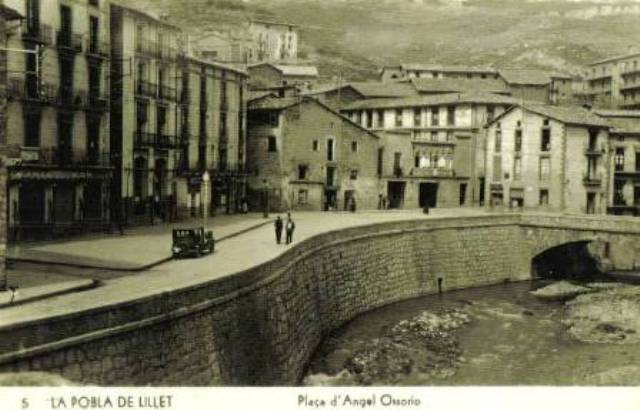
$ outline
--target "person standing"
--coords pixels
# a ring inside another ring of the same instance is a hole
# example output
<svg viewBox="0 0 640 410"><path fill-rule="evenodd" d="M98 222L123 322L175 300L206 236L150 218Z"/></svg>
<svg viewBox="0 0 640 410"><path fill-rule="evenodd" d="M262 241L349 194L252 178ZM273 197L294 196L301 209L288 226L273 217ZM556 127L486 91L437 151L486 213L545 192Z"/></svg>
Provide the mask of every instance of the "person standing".
<svg viewBox="0 0 640 410"><path fill-rule="evenodd" d="M279 215L275 221L275 231L277 245L281 243L281 236L283 228L283 222L280 216Z"/></svg>
<svg viewBox="0 0 640 410"><path fill-rule="evenodd" d="M290 244L292 242L294 230L295 230L295 224L292 218L290 213L288 213L287 216L286 227L285 225L286 233L286 244Z"/></svg>

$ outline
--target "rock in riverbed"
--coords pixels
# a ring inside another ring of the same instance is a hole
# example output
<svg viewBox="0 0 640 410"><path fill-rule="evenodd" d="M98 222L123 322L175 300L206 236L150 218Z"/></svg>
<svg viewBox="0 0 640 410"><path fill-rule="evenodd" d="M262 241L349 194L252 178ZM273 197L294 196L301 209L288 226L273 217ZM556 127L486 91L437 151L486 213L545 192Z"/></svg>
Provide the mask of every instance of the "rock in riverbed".
<svg viewBox="0 0 640 410"><path fill-rule="evenodd" d="M408 320L404 320L398 323L386 334L382 337L374 340L364 348L352 356L347 362L346 368L355 378L359 384L394 384L407 375L414 373L419 374L423 377L445 378L455 373L457 360L462 355L453 331L470 321L469 315L461 309L448 309L437 313L426 311Z"/></svg>
<svg viewBox="0 0 640 410"><path fill-rule="evenodd" d="M595 291L596 290L586 286L575 285L567 281L560 281L531 292L535 296L541 299L559 301L572 299L578 295Z"/></svg>

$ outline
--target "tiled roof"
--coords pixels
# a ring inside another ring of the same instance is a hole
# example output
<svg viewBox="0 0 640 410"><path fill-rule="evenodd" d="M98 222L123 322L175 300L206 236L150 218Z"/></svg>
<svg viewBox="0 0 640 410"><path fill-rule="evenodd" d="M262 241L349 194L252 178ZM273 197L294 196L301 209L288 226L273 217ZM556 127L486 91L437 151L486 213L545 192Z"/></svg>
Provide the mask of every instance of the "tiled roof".
<svg viewBox="0 0 640 410"><path fill-rule="evenodd" d="M248 108L250 110L282 110L294 106L298 104L302 101L302 97L289 97L281 98L273 96L249 101Z"/></svg>
<svg viewBox="0 0 640 410"><path fill-rule="evenodd" d="M401 69L405 70L416 71L434 71L456 73L497 73L497 70L492 68L486 67L460 66L445 66L437 64L409 63L401 64Z"/></svg>
<svg viewBox="0 0 640 410"><path fill-rule="evenodd" d="M447 105L467 104L476 103L511 105L516 104L518 101L510 97L489 93L451 93L449 94L442 94L390 99L385 98L356 101L344 107L343 110L375 109L392 108L406 108L420 106Z"/></svg>
<svg viewBox="0 0 640 410"><path fill-rule="evenodd" d="M349 85L366 98L391 98L415 96L418 94L417 93L412 85L405 83L394 83L372 82L352 82L347 85Z"/></svg>
<svg viewBox="0 0 640 410"><path fill-rule="evenodd" d="M640 118L640 110L601 110L599 109L592 111L596 114L602 117L627 117Z"/></svg>
<svg viewBox="0 0 640 410"><path fill-rule="evenodd" d="M539 70L527 70L505 69L499 71L500 76L505 80L507 84L520 85L546 85L551 83L551 73Z"/></svg>
<svg viewBox="0 0 640 410"><path fill-rule="evenodd" d="M593 112L581 106L561 105L552 105L540 103L528 102L530 103L518 104L516 106L530 112L538 114L542 116L550 118L566 124L591 126L600 127L610 127L610 123L600 117ZM496 117L489 125L498 121L503 117L513 111L510 109Z"/></svg>
<svg viewBox="0 0 640 410"><path fill-rule="evenodd" d="M322 94L334 91L341 89L349 88L354 91L359 93L354 87L349 84L343 84L339 86L335 84L325 84L323 85L315 86L310 89L303 92L303 95L315 95Z"/></svg>
<svg viewBox="0 0 640 410"><path fill-rule="evenodd" d="M503 81L492 79L450 79L448 78L440 79L417 78L410 80L418 92L423 93L468 92L487 92L508 94L509 92Z"/></svg>
<svg viewBox="0 0 640 410"><path fill-rule="evenodd" d="M636 134L640 133L640 111L636 110L594 110L593 112L607 121L613 128L612 132L623 133L632 133Z"/></svg>

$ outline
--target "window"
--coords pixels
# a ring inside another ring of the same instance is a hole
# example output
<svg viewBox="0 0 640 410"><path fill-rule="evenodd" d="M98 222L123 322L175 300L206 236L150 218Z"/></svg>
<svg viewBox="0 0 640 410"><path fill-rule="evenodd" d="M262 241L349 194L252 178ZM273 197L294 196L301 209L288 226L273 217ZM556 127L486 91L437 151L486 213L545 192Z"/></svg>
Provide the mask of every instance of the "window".
<svg viewBox="0 0 640 410"><path fill-rule="evenodd" d="M515 130L515 134L514 141L515 147L514 151L518 153L522 151L522 129L518 128Z"/></svg>
<svg viewBox="0 0 640 410"><path fill-rule="evenodd" d="M549 191L546 189L541 189L539 193L539 205L544 206L549 205Z"/></svg>
<svg viewBox="0 0 640 410"><path fill-rule="evenodd" d="M449 131L447 131L446 134L446 141L449 142L453 141L454 137L454 136L453 132Z"/></svg>
<svg viewBox="0 0 640 410"><path fill-rule="evenodd" d="M298 204L302 205L306 205L308 202L308 190L304 189L300 189L299 191L298 189Z"/></svg>
<svg viewBox="0 0 640 410"><path fill-rule="evenodd" d="M384 148L380 147L378 150L377 165L377 174L379 177L382 176L383 172L384 156Z"/></svg>
<svg viewBox="0 0 640 410"><path fill-rule="evenodd" d="M319 146L318 141L319 140L313 140L312 146L312 150L314 151L318 151Z"/></svg>
<svg viewBox="0 0 640 410"><path fill-rule="evenodd" d="M513 172L514 176L514 180L519 180L521 179L522 165L522 158L518 157L517 157L515 158L514 159L514 170Z"/></svg>
<svg viewBox="0 0 640 410"><path fill-rule="evenodd" d="M431 110L431 125L434 126L439 126L439 107L432 107Z"/></svg>
<svg viewBox="0 0 640 410"><path fill-rule="evenodd" d="M395 114L395 123L396 127L402 127L403 125L403 113L402 109L396 109Z"/></svg>
<svg viewBox="0 0 640 410"><path fill-rule="evenodd" d="M25 145L31 147L36 147L40 146L40 118L41 114L37 111L33 112L25 112Z"/></svg>
<svg viewBox="0 0 640 410"><path fill-rule="evenodd" d="M351 144L351 151L353 152L357 152L358 150L358 142L356 141L352 141Z"/></svg>
<svg viewBox="0 0 640 410"><path fill-rule="evenodd" d="M466 183L461 183L459 187L459 205L465 205L466 201L466 197L467 185Z"/></svg>
<svg viewBox="0 0 640 410"><path fill-rule="evenodd" d="M541 133L541 143L540 150L544 152L546 152L550 151L551 147L551 132L550 128L547 127L549 126L546 126L542 128Z"/></svg>
<svg viewBox="0 0 640 410"><path fill-rule="evenodd" d="M455 124L456 107L454 106L449 106L447 109L447 125L450 126L454 126Z"/></svg>
<svg viewBox="0 0 640 410"><path fill-rule="evenodd" d="M640 152L636 152L635 155L635 168L636 172L640 172Z"/></svg>
<svg viewBox="0 0 640 410"><path fill-rule="evenodd" d="M625 149L621 147L619 147L615 149L614 163L615 165L615 171L624 171Z"/></svg>
<svg viewBox="0 0 640 410"><path fill-rule="evenodd" d="M401 165L401 158L402 154L399 152L395 152L394 155L394 170L396 170L400 169Z"/></svg>
<svg viewBox="0 0 640 410"><path fill-rule="evenodd" d="M384 111L382 110L378 110L377 113L377 127L380 128L384 128Z"/></svg>
<svg viewBox="0 0 640 410"><path fill-rule="evenodd" d="M438 140L438 133L434 131L432 131L430 135L431 141L433 142L437 142Z"/></svg>
<svg viewBox="0 0 640 410"><path fill-rule="evenodd" d="M302 164L298 166L298 180L306 180L307 178L308 169L308 165L302 165Z"/></svg>
<svg viewBox="0 0 640 410"><path fill-rule="evenodd" d="M94 7L99 7L99 0L89 0L89 5L96 6Z"/></svg>
<svg viewBox="0 0 640 410"><path fill-rule="evenodd" d="M366 127L369 128L373 128L373 111L370 111L370 110L366 112Z"/></svg>
<svg viewBox="0 0 640 410"><path fill-rule="evenodd" d="M334 140L331 138L330 137L327 141L327 160L330 161L334 161Z"/></svg>
<svg viewBox="0 0 640 410"><path fill-rule="evenodd" d="M502 133L501 129L498 128L495 130L494 151L497 153L501 152L502 142Z"/></svg>
<svg viewBox="0 0 640 410"><path fill-rule="evenodd" d="M549 180L550 172L550 158L540 158L539 169L539 179L542 181L547 181Z"/></svg>
<svg viewBox="0 0 640 410"><path fill-rule="evenodd" d="M268 152L276 152L277 150L276 136L269 136L268 139Z"/></svg>
<svg viewBox="0 0 640 410"><path fill-rule="evenodd" d="M495 117L495 107L493 106L487 106L486 108L487 112L486 116L487 118L487 122L492 122Z"/></svg>
<svg viewBox="0 0 640 410"><path fill-rule="evenodd" d="M358 176L358 170L356 169L351 169L350 172L350 180L357 180Z"/></svg>
<svg viewBox="0 0 640 410"><path fill-rule="evenodd" d="M422 122L422 112L420 108L415 108L414 111L414 126L419 127L417 126L421 126Z"/></svg>
<svg viewBox="0 0 640 410"><path fill-rule="evenodd" d="M591 151L596 151L597 149L598 130L596 129L589 129L589 142L588 149Z"/></svg>

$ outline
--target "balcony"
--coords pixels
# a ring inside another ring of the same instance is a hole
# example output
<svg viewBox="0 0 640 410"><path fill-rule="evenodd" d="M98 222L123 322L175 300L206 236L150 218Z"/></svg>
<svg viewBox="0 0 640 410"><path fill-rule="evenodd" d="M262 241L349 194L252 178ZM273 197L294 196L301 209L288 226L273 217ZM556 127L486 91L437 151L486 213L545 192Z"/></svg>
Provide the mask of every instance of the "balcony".
<svg viewBox="0 0 640 410"><path fill-rule="evenodd" d="M58 90L58 97L57 102L60 107L75 110L80 110L86 107L87 95L86 91L74 91L73 87L67 86L60 86Z"/></svg>
<svg viewBox="0 0 640 410"><path fill-rule="evenodd" d="M398 166L394 166L393 171L393 176L398 178L403 176L404 175L404 171L403 171L402 167Z"/></svg>
<svg viewBox="0 0 640 410"><path fill-rule="evenodd" d="M159 57L158 45L156 42L150 41L146 41L143 40L136 42L135 50L137 55L148 57Z"/></svg>
<svg viewBox="0 0 640 410"><path fill-rule="evenodd" d="M602 185L602 179L600 174L598 173L585 173L583 176L583 182L585 186L590 187L598 187Z"/></svg>
<svg viewBox="0 0 640 410"><path fill-rule="evenodd" d="M416 144L434 145L451 146L455 146L456 142L455 138L450 137L445 139L440 138L439 133L436 138L432 138L431 132L414 131L412 134L412 142Z"/></svg>
<svg viewBox="0 0 640 410"><path fill-rule="evenodd" d="M604 155L606 152L606 148L604 144L603 144L599 147L596 145L592 145L586 144L584 150L586 156L591 156L595 157Z"/></svg>
<svg viewBox="0 0 640 410"><path fill-rule="evenodd" d="M56 44L57 48L61 51L77 53L78 52L82 52L82 34L73 33L68 30L58 30L56 37Z"/></svg>
<svg viewBox="0 0 640 410"><path fill-rule="evenodd" d="M184 89L180 92L179 103L185 105L189 105L190 103L190 92L188 89Z"/></svg>
<svg viewBox="0 0 640 410"><path fill-rule="evenodd" d="M35 166L40 167L73 168L102 167L110 167L110 154L107 152L68 149L57 147L39 148L41 147L21 147L20 158L21 161L17 167L30 167Z"/></svg>
<svg viewBox="0 0 640 410"><path fill-rule="evenodd" d="M172 136L146 132L142 131L136 131L134 134L134 148L138 149L139 148L172 149L180 147L179 141L176 136Z"/></svg>
<svg viewBox="0 0 640 410"><path fill-rule="evenodd" d="M620 91L629 91L633 90L640 89L640 81L625 81L620 87Z"/></svg>
<svg viewBox="0 0 640 410"><path fill-rule="evenodd" d="M161 85L159 86L158 87L158 93L159 99L167 101L176 101L176 90L173 88L166 86Z"/></svg>
<svg viewBox="0 0 640 410"><path fill-rule="evenodd" d="M53 35L54 31L52 27L48 25L35 23L35 22L27 20L23 20L22 27L22 39L25 41L37 43L44 45L51 45L53 42Z"/></svg>
<svg viewBox="0 0 640 410"><path fill-rule="evenodd" d="M99 112L104 112L109 111L109 100L107 96L103 95L99 92L90 92L88 96L88 100L86 106L87 110Z"/></svg>
<svg viewBox="0 0 640 410"><path fill-rule="evenodd" d="M110 44L106 42L100 42L94 39L89 39L88 43L85 48L88 56L101 59L108 59L110 55Z"/></svg>
<svg viewBox="0 0 640 410"><path fill-rule="evenodd" d="M135 91L136 95L149 98L157 98L157 93L158 89L157 85L147 81L141 80L136 81Z"/></svg>
<svg viewBox="0 0 640 410"><path fill-rule="evenodd" d="M34 77L25 81L23 78L9 78L7 85L7 97L9 101L15 100L19 100L27 102L43 104L56 104L58 97L57 89L55 86L47 84L39 84L38 79Z"/></svg>
<svg viewBox="0 0 640 410"><path fill-rule="evenodd" d="M448 168L412 168L411 175L415 177L434 178L450 178L455 177L455 170Z"/></svg>

